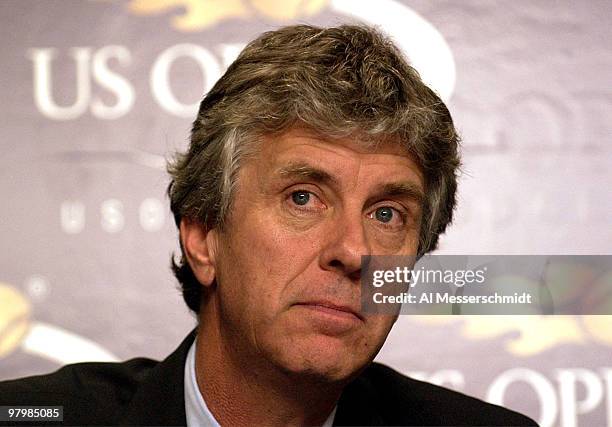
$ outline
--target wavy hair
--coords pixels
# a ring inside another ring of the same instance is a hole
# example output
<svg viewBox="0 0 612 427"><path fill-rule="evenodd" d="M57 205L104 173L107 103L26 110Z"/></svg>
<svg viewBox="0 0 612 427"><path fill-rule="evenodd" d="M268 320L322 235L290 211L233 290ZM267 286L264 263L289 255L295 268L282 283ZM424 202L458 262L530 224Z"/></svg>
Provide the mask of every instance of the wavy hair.
<svg viewBox="0 0 612 427"><path fill-rule="evenodd" d="M177 228L184 217L196 221L209 229L223 227L230 209L238 172L242 161L256 148L261 136L286 131L297 123L331 138L361 135L360 141L394 140L405 146L421 167L425 180L425 199L418 249L419 256L435 249L440 235L452 220L460 161L458 152L459 138L449 111L441 99L423 83L415 69L409 65L391 41L373 28L361 25L345 25L329 28L295 25L264 33L249 43L201 102L192 130L189 148L186 153L179 153L167 164L171 180L167 191ZM181 247L182 255L179 262L172 258L172 269L181 285L184 299L190 309L198 314L204 287L197 281Z"/></svg>

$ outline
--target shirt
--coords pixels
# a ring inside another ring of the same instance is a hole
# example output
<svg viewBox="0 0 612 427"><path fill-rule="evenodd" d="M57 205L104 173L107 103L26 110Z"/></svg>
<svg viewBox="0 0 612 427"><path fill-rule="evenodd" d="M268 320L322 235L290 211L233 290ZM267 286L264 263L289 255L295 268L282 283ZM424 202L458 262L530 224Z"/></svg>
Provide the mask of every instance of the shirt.
<svg viewBox="0 0 612 427"><path fill-rule="evenodd" d="M220 427L220 425L208 408L197 384L195 369L195 356L197 337L189 349L186 360L184 372L184 384L185 410L187 425L189 427ZM324 423L322 427L331 427L337 409L337 405Z"/></svg>

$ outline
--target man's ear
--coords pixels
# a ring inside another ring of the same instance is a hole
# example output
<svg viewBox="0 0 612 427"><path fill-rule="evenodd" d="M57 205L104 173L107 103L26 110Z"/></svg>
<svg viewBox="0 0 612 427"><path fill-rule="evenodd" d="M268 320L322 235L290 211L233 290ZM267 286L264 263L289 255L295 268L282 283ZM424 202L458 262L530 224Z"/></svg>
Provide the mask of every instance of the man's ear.
<svg viewBox="0 0 612 427"><path fill-rule="evenodd" d="M195 221L182 217L180 225L180 236L182 247L188 262L195 276L199 282L205 286L211 286L215 278L215 264L217 248L217 234L215 229L207 230L205 226Z"/></svg>

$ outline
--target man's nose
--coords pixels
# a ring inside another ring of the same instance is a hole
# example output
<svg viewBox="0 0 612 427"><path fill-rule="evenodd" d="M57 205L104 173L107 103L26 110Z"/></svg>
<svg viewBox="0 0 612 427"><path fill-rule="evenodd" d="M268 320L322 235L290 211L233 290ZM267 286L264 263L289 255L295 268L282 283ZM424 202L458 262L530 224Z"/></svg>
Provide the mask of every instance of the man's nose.
<svg viewBox="0 0 612 427"><path fill-rule="evenodd" d="M320 265L322 269L336 271L355 280L359 280L361 272L361 257L364 255L370 255L371 251L363 219L363 215L360 213L351 215L340 215L328 224L326 234L323 238L324 245L320 254Z"/></svg>

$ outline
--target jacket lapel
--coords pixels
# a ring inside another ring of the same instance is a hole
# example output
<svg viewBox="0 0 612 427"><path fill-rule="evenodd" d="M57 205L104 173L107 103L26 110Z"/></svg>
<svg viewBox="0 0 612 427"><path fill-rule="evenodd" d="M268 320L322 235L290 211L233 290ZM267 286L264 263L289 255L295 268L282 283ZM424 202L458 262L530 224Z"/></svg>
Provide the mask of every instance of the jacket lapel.
<svg viewBox="0 0 612 427"><path fill-rule="evenodd" d="M177 349L164 360L152 368L136 391L132 399L126 408L125 412L120 421L120 425L165 425L169 426L186 425L186 421L184 397L184 367L188 351L195 338L198 329L194 329L183 341Z"/></svg>
<svg viewBox="0 0 612 427"><path fill-rule="evenodd" d="M345 387L338 403L338 407L333 424L335 426L378 426L386 425L384 418L381 414L379 402L379 396L371 382L365 376L359 376L352 382Z"/></svg>

